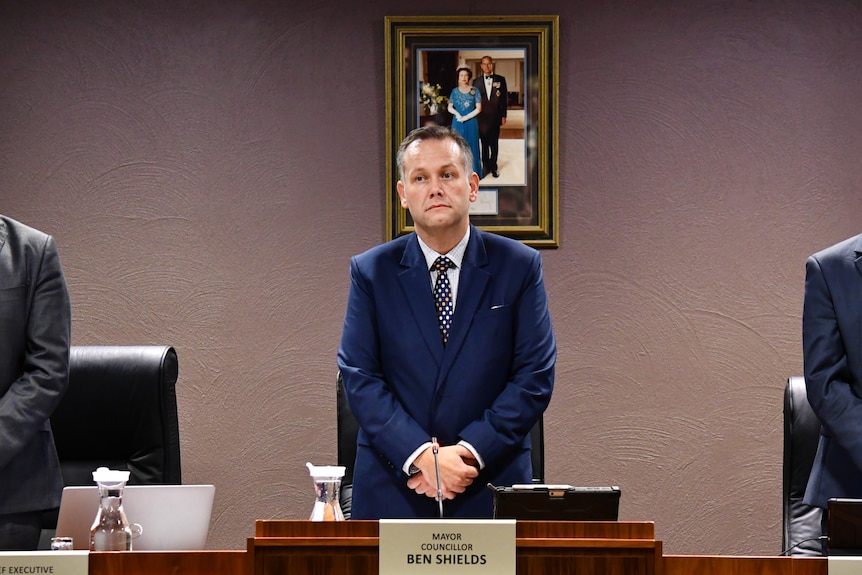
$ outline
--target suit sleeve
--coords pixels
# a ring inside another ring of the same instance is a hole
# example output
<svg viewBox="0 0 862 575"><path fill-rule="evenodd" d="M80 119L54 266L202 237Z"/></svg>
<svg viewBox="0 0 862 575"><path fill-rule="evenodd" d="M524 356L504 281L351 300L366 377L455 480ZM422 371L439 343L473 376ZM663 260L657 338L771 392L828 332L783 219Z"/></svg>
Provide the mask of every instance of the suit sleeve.
<svg viewBox="0 0 862 575"><path fill-rule="evenodd" d="M428 433L406 411L386 383L381 360L380 337L372 282L363 275L356 257L351 260L350 273L351 281L342 337L337 359L348 401L363 434L377 451L389 460L395 468L400 468L414 451L429 439Z"/></svg>
<svg viewBox="0 0 862 575"><path fill-rule="evenodd" d="M24 337L24 357L21 374L0 398L0 468L9 463L20 450L32 440L37 433L47 428L47 422L67 389L69 352L71 332L71 314L69 297L54 239L48 237L29 264L31 268L30 277L32 292L24 333L13 333L4 328L4 337Z"/></svg>
<svg viewBox="0 0 862 575"><path fill-rule="evenodd" d="M862 435L859 431L862 418L862 400L853 392L846 345L847 340L842 334L844 326L854 325L858 327L859 317L838 317L834 290L840 290L841 286L830 287L819 260L812 256L806 261L806 276L803 315L803 334L804 370L808 398L826 433L842 446L852 456L855 467L862 470ZM857 341L858 333L851 338ZM859 353L858 349L850 353Z"/></svg>
<svg viewBox="0 0 862 575"><path fill-rule="evenodd" d="M508 92L507 85L505 77L501 77L501 95L499 100L500 118L507 118Z"/></svg>
<svg viewBox="0 0 862 575"><path fill-rule="evenodd" d="M547 407L550 401L554 385L556 353L556 344L551 322L541 266L541 256L535 251L516 306L514 326L513 358L511 363L510 376L503 389L480 419L467 425L461 433L461 438L475 448L488 466L511 456L512 449L518 447Z"/></svg>

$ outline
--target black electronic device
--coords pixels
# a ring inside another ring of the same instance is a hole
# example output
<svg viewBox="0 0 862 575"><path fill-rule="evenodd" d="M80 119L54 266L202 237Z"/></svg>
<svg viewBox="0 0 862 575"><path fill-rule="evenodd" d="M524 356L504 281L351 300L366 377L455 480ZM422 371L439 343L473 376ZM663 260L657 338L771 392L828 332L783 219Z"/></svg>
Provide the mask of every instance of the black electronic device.
<svg viewBox="0 0 862 575"><path fill-rule="evenodd" d="M862 556L862 499L838 498L829 498L828 503L828 527L827 550L828 555Z"/></svg>
<svg viewBox="0 0 862 575"><path fill-rule="evenodd" d="M577 487L569 485L554 485L534 484L514 485L510 487L498 487L488 484L494 493L493 517L499 519L534 520L544 521L551 520L580 521L617 521L621 492L618 486L596 487Z"/></svg>

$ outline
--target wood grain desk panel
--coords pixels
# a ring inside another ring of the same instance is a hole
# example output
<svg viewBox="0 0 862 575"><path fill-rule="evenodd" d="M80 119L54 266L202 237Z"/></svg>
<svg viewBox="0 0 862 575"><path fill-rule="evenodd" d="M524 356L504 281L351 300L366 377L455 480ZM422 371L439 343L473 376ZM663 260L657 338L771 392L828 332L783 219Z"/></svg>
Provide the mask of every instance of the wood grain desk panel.
<svg viewBox="0 0 862 575"><path fill-rule="evenodd" d="M170 551L166 552L148 551L113 552L90 552L89 557L89 575L251 575L247 572L250 568L247 551L239 550L235 551Z"/></svg>
<svg viewBox="0 0 862 575"><path fill-rule="evenodd" d="M725 556L676 556L670 555L664 557L664 575L826 575L828 571L827 558L809 557L747 557Z"/></svg>
<svg viewBox="0 0 862 575"><path fill-rule="evenodd" d="M516 523L517 573L522 574L568 575L575 573L617 575L660 575L662 543L655 540L653 522L562 522L520 521Z"/></svg>
<svg viewBox="0 0 862 575"><path fill-rule="evenodd" d="M654 524L650 522L625 523L621 522L528 522L516 523L516 564L518 574L568 575L572 573L593 573L607 575L660 575L662 549L661 542L654 539ZM255 536L247 541L254 575L272 575L286 573L293 575L337 573L341 575L377 575L379 560L379 523L375 521L321 522L297 521L256 521Z"/></svg>
<svg viewBox="0 0 862 575"><path fill-rule="evenodd" d="M244 551L145 552L96 552L89 555L89 575L253 575L252 555ZM531 541L518 539L517 573L540 573L549 575L594 574L599 575L628 574L645 572L643 558L636 554L626 557L627 551L586 543L579 545L549 545L546 537ZM339 574L352 573L376 574L378 569L377 540L357 538L345 547L345 541L321 540L297 537L295 542L302 553L272 557L268 573L292 573ZM654 573L663 575L827 575L828 567L826 558L788 557L678 556L672 555L663 557ZM259 547L279 547L283 544L274 539L259 539L254 543ZM308 571L310 558L317 570ZM660 541L655 549L661 557ZM340 557L332 554L334 548Z"/></svg>
<svg viewBox="0 0 862 575"><path fill-rule="evenodd" d="M519 544L541 545L544 540L546 544L561 545L560 539L580 539L642 541L645 546L655 539L654 522L620 522L518 521L516 525L516 538ZM255 538L280 538L303 539L334 538L338 540L356 539L360 540L367 539L367 543L377 544L379 536L379 522L356 520L341 522L312 522L305 520L258 520L255 524Z"/></svg>

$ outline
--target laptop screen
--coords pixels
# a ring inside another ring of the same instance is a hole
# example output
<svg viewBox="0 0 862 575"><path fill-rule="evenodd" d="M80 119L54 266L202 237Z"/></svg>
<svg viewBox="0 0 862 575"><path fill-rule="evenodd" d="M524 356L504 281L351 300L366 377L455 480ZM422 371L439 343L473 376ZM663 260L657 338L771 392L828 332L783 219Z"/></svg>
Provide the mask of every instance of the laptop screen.
<svg viewBox="0 0 862 575"><path fill-rule="evenodd" d="M132 540L132 550L201 550L205 548L208 532L215 489L214 485L133 485L124 487L123 508L129 524L136 523L142 525L142 533ZM64 488L59 513L56 536L73 537L73 547L77 550L89 550L89 533L99 506L98 486L68 486Z"/></svg>

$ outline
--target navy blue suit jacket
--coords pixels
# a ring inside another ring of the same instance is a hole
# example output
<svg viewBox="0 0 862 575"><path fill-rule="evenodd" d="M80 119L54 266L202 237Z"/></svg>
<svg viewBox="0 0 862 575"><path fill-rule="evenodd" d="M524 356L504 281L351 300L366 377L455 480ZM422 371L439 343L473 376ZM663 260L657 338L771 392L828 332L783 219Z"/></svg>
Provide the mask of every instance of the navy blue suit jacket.
<svg viewBox="0 0 862 575"><path fill-rule="evenodd" d="M862 236L856 236L815 254L807 259L803 322L804 372L809 402L821 422L821 437L804 499L805 503L825 508L830 497L862 498Z"/></svg>
<svg viewBox="0 0 862 575"><path fill-rule="evenodd" d="M485 467L466 492L443 504L446 517L491 517L492 493L486 486L531 482L530 431L551 400L556 353L539 252L512 240L473 228L462 264L456 303L448 345L443 346L434 307L429 270L415 234L409 234L353 257L350 266L351 285L338 360L350 406L360 426L354 472L352 517L358 519L435 517L437 502L408 488L402 465L415 450L435 435L443 446L467 440L483 458Z"/></svg>

